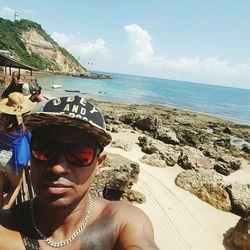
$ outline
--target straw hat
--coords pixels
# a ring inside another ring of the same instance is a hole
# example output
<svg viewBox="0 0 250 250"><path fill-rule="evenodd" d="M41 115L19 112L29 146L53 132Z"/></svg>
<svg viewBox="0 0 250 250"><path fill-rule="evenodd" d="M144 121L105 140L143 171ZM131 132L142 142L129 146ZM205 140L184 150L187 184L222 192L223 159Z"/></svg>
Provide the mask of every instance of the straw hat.
<svg viewBox="0 0 250 250"><path fill-rule="evenodd" d="M26 98L22 93L16 92L12 92L12 93L8 95L8 97L0 101L0 110L3 114L4 113L12 115L21 115L30 111L35 107L37 103L35 102L33 102Z"/></svg>

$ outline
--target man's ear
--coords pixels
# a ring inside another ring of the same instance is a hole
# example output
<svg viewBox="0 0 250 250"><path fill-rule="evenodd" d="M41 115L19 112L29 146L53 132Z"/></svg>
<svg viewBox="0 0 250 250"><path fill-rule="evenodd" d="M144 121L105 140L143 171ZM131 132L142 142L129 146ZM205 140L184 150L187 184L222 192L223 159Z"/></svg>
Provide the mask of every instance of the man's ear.
<svg viewBox="0 0 250 250"><path fill-rule="evenodd" d="M103 151L103 152L98 155L97 158L97 165L96 169L97 167L96 174L94 175L98 176L100 172L101 167L104 165L105 160L107 156L107 153Z"/></svg>

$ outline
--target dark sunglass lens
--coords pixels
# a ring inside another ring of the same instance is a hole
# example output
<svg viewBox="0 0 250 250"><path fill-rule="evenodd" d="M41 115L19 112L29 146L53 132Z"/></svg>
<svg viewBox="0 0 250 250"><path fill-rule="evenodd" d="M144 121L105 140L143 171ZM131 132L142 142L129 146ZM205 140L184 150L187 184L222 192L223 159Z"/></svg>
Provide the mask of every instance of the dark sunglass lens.
<svg viewBox="0 0 250 250"><path fill-rule="evenodd" d="M48 161L54 158L56 151L55 147L51 144L35 141L31 141L31 152L34 157L39 160L44 161Z"/></svg>
<svg viewBox="0 0 250 250"><path fill-rule="evenodd" d="M91 164L92 163L95 156L95 150L92 148L78 145L78 146L71 147L71 148L67 150L67 160L73 164L79 166L87 166Z"/></svg>

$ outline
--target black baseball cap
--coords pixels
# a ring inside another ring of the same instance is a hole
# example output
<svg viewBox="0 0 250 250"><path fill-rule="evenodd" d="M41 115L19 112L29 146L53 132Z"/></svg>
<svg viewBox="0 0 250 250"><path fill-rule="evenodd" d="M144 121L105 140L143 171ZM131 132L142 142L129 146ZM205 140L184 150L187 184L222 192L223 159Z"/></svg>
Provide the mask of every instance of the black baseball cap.
<svg viewBox="0 0 250 250"><path fill-rule="evenodd" d="M100 146L104 147L110 143L112 139L111 135L106 131L106 127L104 118L101 112L93 105L80 96L77 95L75 96L57 97L45 102L43 106L38 111L35 107L34 111L29 113L23 117L24 125L31 131L45 126L52 125L64 125L81 129L94 136L100 145Z"/></svg>

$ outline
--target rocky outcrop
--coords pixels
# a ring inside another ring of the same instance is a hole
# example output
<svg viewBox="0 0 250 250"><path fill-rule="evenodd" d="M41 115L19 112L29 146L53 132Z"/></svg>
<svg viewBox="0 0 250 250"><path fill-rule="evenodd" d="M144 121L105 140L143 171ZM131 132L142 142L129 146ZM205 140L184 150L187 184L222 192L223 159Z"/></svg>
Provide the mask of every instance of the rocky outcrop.
<svg viewBox="0 0 250 250"><path fill-rule="evenodd" d="M131 195L133 192L131 189L133 184L137 182L139 173L139 164L138 164L119 155L113 154L109 154L104 167L100 171L99 175L95 179L91 186L91 193L95 196L103 197L110 200L121 200L122 196L127 198L132 197L133 202L135 202L135 197L138 197L137 203L144 200L143 195L139 196L138 194L133 196Z"/></svg>
<svg viewBox="0 0 250 250"><path fill-rule="evenodd" d="M164 161L166 160L161 159L160 155L153 153L155 154L148 155L144 155L144 156L140 158L140 161L144 163L155 167L164 168L168 166L170 166Z"/></svg>
<svg viewBox="0 0 250 250"><path fill-rule="evenodd" d="M193 131L193 129L188 129L184 128L183 130L178 130L177 132L177 136L179 139L182 145L186 145L198 148L206 139L206 137L205 133L201 131L197 132L198 131Z"/></svg>
<svg viewBox="0 0 250 250"><path fill-rule="evenodd" d="M246 184L232 183L227 187L227 191L229 194L231 200L232 206L232 211L237 214L242 216L245 215L250 214L250 184Z"/></svg>
<svg viewBox="0 0 250 250"><path fill-rule="evenodd" d="M156 134L155 138L167 144L171 144L176 145L180 144L180 142L176 135L176 134L172 129L164 127L159 127L161 128L157 128Z"/></svg>
<svg viewBox="0 0 250 250"><path fill-rule="evenodd" d="M214 165L212 160L205 156L204 155L201 151L193 147L187 146L185 146L181 148L181 153L178 159L178 163L182 168L187 169L195 169L200 168L213 169Z"/></svg>
<svg viewBox="0 0 250 250"><path fill-rule="evenodd" d="M98 74L90 72L84 72L86 73L82 73L78 75L79 74L73 74L71 75L84 78L95 79L112 79L112 75L102 74Z"/></svg>
<svg viewBox="0 0 250 250"><path fill-rule="evenodd" d="M133 122L133 126L138 128L139 129L143 131L146 131L154 134L156 132L158 125L158 118L153 115L149 115L143 116L139 115Z"/></svg>
<svg viewBox="0 0 250 250"><path fill-rule="evenodd" d="M146 201L146 196L138 191L136 190L135 190L130 189L125 192L124 192L122 196L122 200L126 200L132 203L139 203L139 204L147 202Z"/></svg>
<svg viewBox="0 0 250 250"><path fill-rule="evenodd" d="M238 215L243 216L250 214L250 184L230 183L225 183L223 180L222 175L213 170L198 168L200 169L190 170L184 171L177 175L175 181L176 185L190 192L195 195L202 200L221 210L228 211L232 212Z"/></svg>
<svg viewBox="0 0 250 250"><path fill-rule="evenodd" d="M250 154L250 146L245 144L244 143L241 150L248 154Z"/></svg>
<svg viewBox="0 0 250 250"><path fill-rule="evenodd" d="M217 172L222 174L224 175L228 175L237 170L240 169L241 164L240 160L235 158L235 157L228 155L224 155L220 157L219 157L215 164L214 168Z"/></svg>
<svg viewBox="0 0 250 250"><path fill-rule="evenodd" d="M139 144L144 155L140 161L152 166L165 168L173 166L177 164L186 170L176 178L176 184L185 189L188 190L198 197L219 209L232 212L238 215L242 215L248 213L249 209L249 188L243 184L224 183L223 179L225 175L229 175L241 168L242 159L250 160L250 155L247 148L244 146L240 149L232 144L231 140L231 136L244 139L245 142L250 142L250 126L237 124L227 121L186 111L153 105L130 105L113 103L94 100L92 98L91 102L100 106L105 115L108 129L113 132L119 131L125 128L132 129L143 133L145 135L138 138ZM120 147L125 149L125 145L120 144Z"/></svg>
<svg viewBox="0 0 250 250"><path fill-rule="evenodd" d="M230 229L224 236L224 244L230 247L230 249L241 250L249 250L250 248L250 215L243 217L240 219L235 227Z"/></svg>
<svg viewBox="0 0 250 250"><path fill-rule="evenodd" d="M231 202L228 194L226 190L226 185L223 181L222 177L215 171L200 168L195 170L188 170L184 171L177 175L175 181L176 185L190 192L195 195L202 200L205 201L215 207L224 211L228 211L228 212L232 210Z"/></svg>
<svg viewBox="0 0 250 250"><path fill-rule="evenodd" d="M147 164L159 167L174 166L177 162L178 158L180 154L180 150L178 146L176 145L170 145L154 139L151 139L145 136L142 136L138 138L138 140L143 152L144 152L149 155L145 155L139 160Z"/></svg>
<svg viewBox="0 0 250 250"><path fill-rule="evenodd" d="M114 148L118 148L122 149L126 151L131 151L132 149L132 143L130 142L125 141L125 140L118 139L116 140L112 140L112 141L110 145L110 146Z"/></svg>

